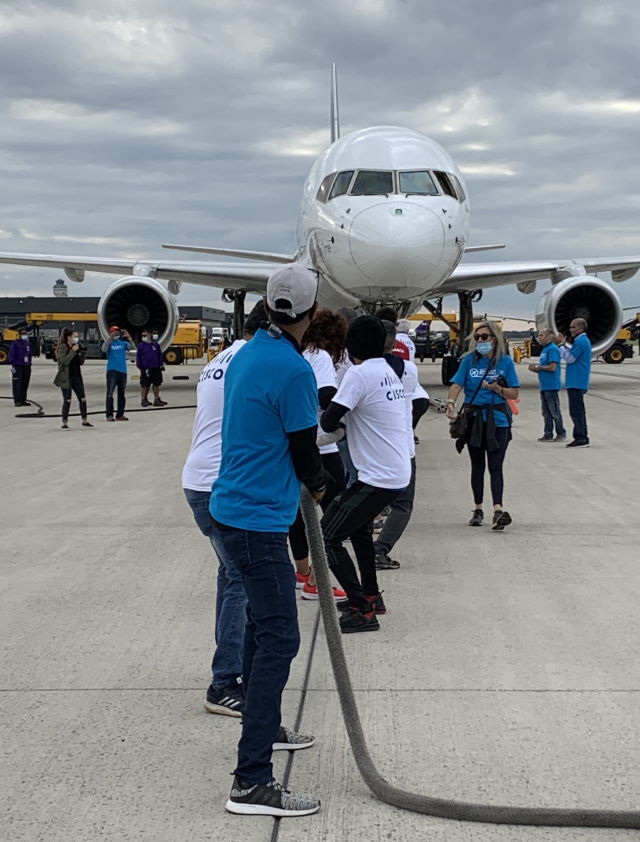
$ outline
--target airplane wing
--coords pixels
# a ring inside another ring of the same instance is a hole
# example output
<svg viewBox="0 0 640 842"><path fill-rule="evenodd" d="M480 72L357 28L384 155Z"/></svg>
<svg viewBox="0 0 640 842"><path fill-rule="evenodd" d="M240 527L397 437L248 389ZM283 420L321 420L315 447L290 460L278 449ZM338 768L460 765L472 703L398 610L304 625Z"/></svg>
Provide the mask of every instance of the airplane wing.
<svg viewBox="0 0 640 842"><path fill-rule="evenodd" d="M245 289L252 292L261 293L265 291L268 278L280 264L276 262L270 263L263 261L237 263L218 261L201 261L143 260L112 258L95 258L83 256L31 254L27 253L8 253L0 252L0 263L58 268L63 269L71 280L83 281L85 272L98 272L110 274L132 275L138 273L162 280L169 280L222 288Z"/></svg>
<svg viewBox="0 0 640 842"><path fill-rule="evenodd" d="M574 268L582 267L589 273L611 271L613 281L623 281L633 276L640 268L640 256L628 257L598 257L551 260L511 262L466 263L459 264L451 275L439 288L438 292L443 295L510 284L518 284L523 292L532 292L535 288L535 281L548 278L554 281L561 272L563 277Z"/></svg>

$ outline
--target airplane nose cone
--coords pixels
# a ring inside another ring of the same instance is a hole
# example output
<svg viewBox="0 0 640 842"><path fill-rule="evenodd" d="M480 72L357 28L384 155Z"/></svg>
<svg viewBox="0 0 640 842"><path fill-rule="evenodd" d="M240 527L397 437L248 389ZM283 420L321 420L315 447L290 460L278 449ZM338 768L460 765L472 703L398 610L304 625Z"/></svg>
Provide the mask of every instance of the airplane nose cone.
<svg viewBox="0 0 640 842"><path fill-rule="evenodd" d="M354 217L349 233L349 241L352 258L360 271L376 285L392 285L410 288L421 285L434 271L442 259L445 240L443 223L433 211L418 204L399 201L384 203L367 208Z"/></svg>

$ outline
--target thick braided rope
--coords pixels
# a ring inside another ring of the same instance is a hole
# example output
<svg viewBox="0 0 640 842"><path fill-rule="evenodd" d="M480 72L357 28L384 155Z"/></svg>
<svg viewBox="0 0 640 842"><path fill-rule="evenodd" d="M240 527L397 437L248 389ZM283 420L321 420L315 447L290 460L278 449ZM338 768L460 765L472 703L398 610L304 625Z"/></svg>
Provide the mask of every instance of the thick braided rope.
<svg viewBox="0 0 640 842"><path fill-rule="evenodd" d="M424 814L455 820L501 824L640 829L640 811L623 811L588 809L571 809L536 807L518 807L471 803L437 798L401 790L388 782L378 772L369 753L351 683L331 588L331 581L315 503L308 491L303 489L301 505L320 598L320 605L328 647L344 720L352 751L362 778L375 796L382 801L397 807Z"/></svg>

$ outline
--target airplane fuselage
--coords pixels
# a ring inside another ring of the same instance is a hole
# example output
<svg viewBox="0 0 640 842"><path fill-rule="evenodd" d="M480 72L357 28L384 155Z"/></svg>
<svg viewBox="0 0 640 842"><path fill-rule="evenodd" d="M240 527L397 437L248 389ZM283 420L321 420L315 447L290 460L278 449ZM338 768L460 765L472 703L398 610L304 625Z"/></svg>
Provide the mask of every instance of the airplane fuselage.
<svg viewBox="0 0 640 842"><path fill-rule="evenodd" d="M297 258L314 266L321 274L320 300L324 305L334 307L345 305L373 308L384 303L395 303L404 311L417 307L425 297L437 295L438 288L451 274L462 258L470 229L470 208L463 179L455 163L439 144L419 132L397 127L380 126L350 133L333 143L315 162L305 183L297 233L298 245Z"/></svg>

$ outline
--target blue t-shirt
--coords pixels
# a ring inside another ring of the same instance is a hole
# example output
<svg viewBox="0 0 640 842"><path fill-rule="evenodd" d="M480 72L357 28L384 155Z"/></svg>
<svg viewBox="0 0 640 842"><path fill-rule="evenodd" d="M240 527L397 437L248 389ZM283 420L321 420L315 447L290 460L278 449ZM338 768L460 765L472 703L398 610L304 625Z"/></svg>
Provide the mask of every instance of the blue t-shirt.
<svg viewBox="0 0 640 842"><path fill-rule="evenodd" d="M591 343L586 333L582 333L575 338L569 351L575 362L571 363L567 361L565 376L565 385L567 389L572 388L588 391L589 386L589 382L591 366L592 348Z"/></svg>
<svg viewBox="0 0 640 842"><path fill-rule="evenodd" d="M452 381L464 389L464 400L468 403L472 401L474 406L487 406L494 404L504 403L505 399L491 390L478 388L483 379L492 384L501 376L505 377L507 388L519 388L519 382L513 361L509 356L503 356L493 366L487 358L471 352L462 358L459 368ZM510 427L510 420L504 412L497 410L494 413L496 427ZM487 413L483 411L483 419L487 419Z"/></svg>
<svg viewBox="0 0 640 842"><path fill-rule="evenodd" d="M555 371L540 371L538 374L540 391L561 390L561 359L558 347L554 342L550 342L545 346L543 346L539 359L539 365L547 365L554 362L556 363L556 367Z"/></svg>
<svg viewBox="0 0 640 842"><path fill-rule="evenodd" d="M295 474L287 434L317 425L317 393L315 376L309 364L286 337L274 337L261 328L249 343L239 350L229 365L225 376L222 430L222 455L219 475L214 483L210 506L211 515L220 523L243 530L263 532L287 532L297 513L300 495L300 483Z"/></svg>
<svg viewBox="0 0 640 842"><path fill-rule="evenodd" d="M112 340L107 352L107 370L112 370L124 373L127 373L127 368L126 353L130 347L130 342L120 339ZM106 342L103 345L103 352L106 348Z"/></svg>

